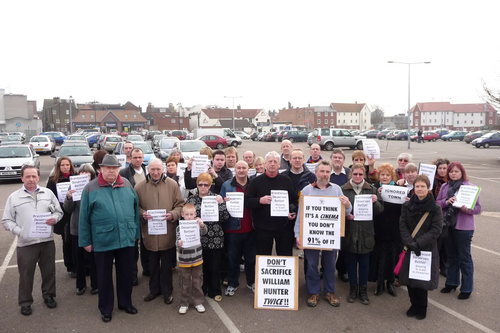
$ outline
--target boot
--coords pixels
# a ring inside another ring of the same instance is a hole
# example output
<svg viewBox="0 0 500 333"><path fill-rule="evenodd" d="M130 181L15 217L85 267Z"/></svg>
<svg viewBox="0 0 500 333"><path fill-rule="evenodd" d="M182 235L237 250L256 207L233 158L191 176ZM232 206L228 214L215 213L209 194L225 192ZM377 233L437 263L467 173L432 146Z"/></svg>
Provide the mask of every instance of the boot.
<svg viewBox="0 0 500 333"><path fill-rule="evenodd" d="M375 295L378 296L382 294L384 290L384 284L382 283L377 283L377 286L375 291Z"/></svg>
<svg viewBox="0 0 500 333"><path fill-rule="evenodd" d="M350 292L348 296L347 301L351 303L354 303L355 300L358 295L358 285L350 285Z"/></svg>
<svg viewBox="0 0 500 333"><path fill-rule="evenodd" d="M365 285L359 287L359 296L362 304L367 305L370 303L367 293L367 286Z"/></svg>
<svg viewBox="0 0 500 333"><path fill-rule="evenodd" d="M416 306L412 305L411 306L406 313L407 316L411 318L411 317L415 317L416 316L418 311Z"/></svg>
<svg viewBox="0 0 500 333"><path fill-rule="evenodd" d="M416 317L414 317L418 320L422 320L426 318L427 307L420 306L417 308Z"/></svg>
<svg viewBox="0 0 500 333"><path fill-rule="evenodd" d="M446 286L439 291L442 293L449 293L453 290L456 290L457 288L457 286L445 285Z"/></svg>
<svg viewBox="0 0 500 333"><path fill-rule="evenodd" d="M396 297L397 295L395 287L393 282L387 281L387 288L388 292L391 296Z"/></svg>

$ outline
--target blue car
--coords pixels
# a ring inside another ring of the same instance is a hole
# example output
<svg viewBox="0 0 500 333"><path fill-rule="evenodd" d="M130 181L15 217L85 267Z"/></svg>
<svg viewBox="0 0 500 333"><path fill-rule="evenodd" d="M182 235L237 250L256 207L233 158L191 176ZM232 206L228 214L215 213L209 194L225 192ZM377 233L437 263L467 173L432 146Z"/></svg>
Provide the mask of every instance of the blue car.
<svg viewBox="0 0 500 333"><path fill-rule="evenodd" d="M152 149L148 143L144 142L133 142L134 148L139 148L143 151L144 155L144 160L143 164L148 165L149 161L152 157L156 157ZM124 142L118 142L115 148L112 153L116 155L121 155L123 154L123 150Z"/></svg>
<svg viewBox="0 0 500 333"><path fill-rule="evenodd" d="M66 138L66 137L63 133L59 132L43 132L38 135L48 135L53 137L56 144L62 144Z"/></svg>
<svg viewBox="0 0 500 333"><path fill-rule="evenodd" d="M87 140L90 148L94 147L94 144L97 149L98 145L98 141L100 137L103 134L99 133L95 133L97 134L92 134L87 137Z"/></svg>

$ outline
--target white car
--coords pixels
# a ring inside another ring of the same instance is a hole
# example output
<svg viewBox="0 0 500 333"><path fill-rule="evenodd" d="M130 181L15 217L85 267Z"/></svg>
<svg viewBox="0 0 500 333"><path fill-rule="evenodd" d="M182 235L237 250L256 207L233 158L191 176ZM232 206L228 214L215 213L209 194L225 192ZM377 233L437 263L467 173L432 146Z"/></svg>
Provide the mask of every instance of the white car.
<svg viewBox="0 0 500 333"><path fill-rule="evenodd" d="M196 139L194 140L181 140L178 142L174 143L173 149L174 148L178 148L182 153L183 158L187 162L191 157L200 155L199 152L201 148L207 147L206 143L200 140Z"/></svg>
<svg viewBox="0 0 500 333"><path fill-rule="evenodd" d="M55 141L52 136L46 135L39 135L31 138L29 144L34 150L35 152L39 153L43 153L50 154L54 152L56 147L56 145Z"/></svg>
<svg viewBox="0 0 500 333"><path fill-rule="evenodd" d="M250 134L247 133L243 131L234 131L234 134L240 137L240 138L245 140L250 139Z"/></svg>
<svg viewBox="0 0 500 333"><path fill-rule="evenodd" d="M39 169L40 167L39 155L35 153L31 147L27 145L14 145L10 146L4 146L0 147L0 180L15 179L21 179L21 169L23 165L28 163L33 165Z"/></svg>

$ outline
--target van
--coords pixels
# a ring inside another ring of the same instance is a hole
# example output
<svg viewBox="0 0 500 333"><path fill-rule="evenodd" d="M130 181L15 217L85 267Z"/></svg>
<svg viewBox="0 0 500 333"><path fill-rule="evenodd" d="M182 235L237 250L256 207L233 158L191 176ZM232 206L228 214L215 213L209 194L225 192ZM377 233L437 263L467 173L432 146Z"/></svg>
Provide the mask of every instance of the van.
<svg viewBox="0 0 500 333"><path fill-rule="evenodd" d="M229 128L197 128L199 129L194 129L193 134L194 132L194 138L197 139L205 135L216 135L226 139L229 147L230 146L237 147L242 144L242 139L238 136L233 133Z"/></svg>
<svg viewBox="0 0 500 333"><path fill-rule="evenodd" d="M350 131L346 129L330 128L314 128L312 135L308 137L308 144L311 145L314 143L318 143L321 149L330 151L337 147L348 147L351 149L356 149L363 150L363 145L362 140L367 138L364 136L357 136L353 135Z"/></svg>

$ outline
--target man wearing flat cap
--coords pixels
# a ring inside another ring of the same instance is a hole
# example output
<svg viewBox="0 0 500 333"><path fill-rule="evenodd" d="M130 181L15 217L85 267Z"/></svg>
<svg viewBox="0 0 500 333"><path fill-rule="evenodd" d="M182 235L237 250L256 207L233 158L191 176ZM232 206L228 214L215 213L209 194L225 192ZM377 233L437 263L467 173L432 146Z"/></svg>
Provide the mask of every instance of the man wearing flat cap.
<svg viewBox="0 0 500 333"><path fill-rule="evenodd" d="M130 182L119 175L120 164L114 155L108 155L103 158L98 177L85 186L82 195L81 201L79 231L79 245L89 252L94 251L99 287L99 308L103 322L111 322L114 303L114 292L112 272L113 260L116 268L116 276L118 308L129 314L136 314L137 310L132 304L131 299L133 280L134 246L136 240L140 238L139 223L139 213L138 198Z"/></svg>

